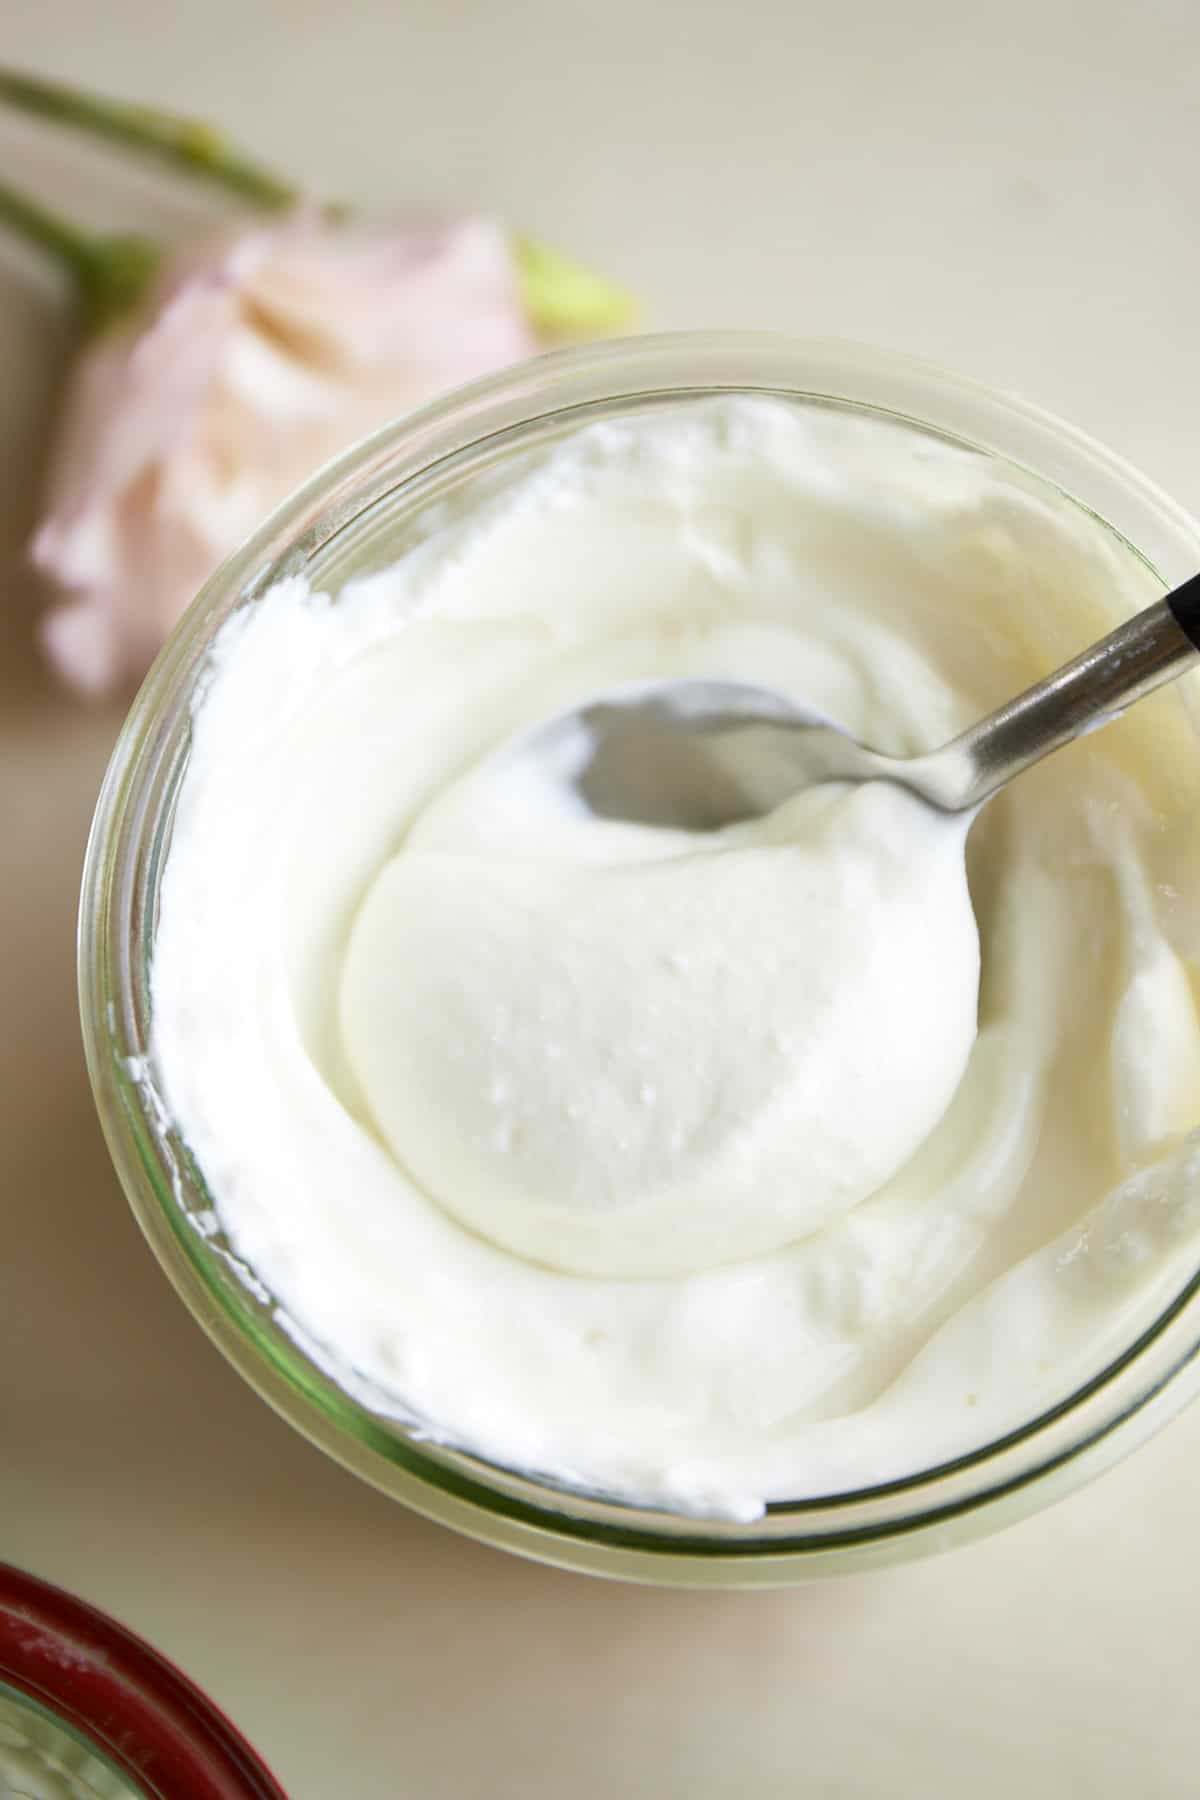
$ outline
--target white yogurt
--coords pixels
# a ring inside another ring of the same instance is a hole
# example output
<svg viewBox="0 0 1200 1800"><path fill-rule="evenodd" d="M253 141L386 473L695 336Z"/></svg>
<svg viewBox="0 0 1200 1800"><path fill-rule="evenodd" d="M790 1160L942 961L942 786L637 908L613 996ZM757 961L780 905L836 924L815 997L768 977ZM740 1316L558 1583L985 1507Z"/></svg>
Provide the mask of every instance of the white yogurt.
<svg viewBox="0 0 1200 1800"><path fill-rule="evenodd" d="M224 629L202 691L163 884L152 979L155 1074L232 1242L300 1336L339 1377L429 1432L506 1464L652 1503L751 1517L771 1498L808 1496L902 1475L979 1444L1058 1400L1140 1330L1196 1261L1200 1184L1187 1134L1200 1108L1200 1039L1192 988L1200 872L1188 814L1200 797L1200 757L1178 696L1163 695L1024 778L973 827L945 819L888 784L812 789L765 820L705 835L593 820L558 804L532 772L498 784L486 757L510 735L624 681L718 675L779 689L887 750L929 749L1155 594L1142 565L1069 504L1007 467L868 417L731 397L586 429L447 517L393 567L347 585L334 600L285 582Z"/></svg>
<svg viewBox="0 0 1200 1800"><path fill-rule="evenodd" d="M554 1270L634 1278L705 1270L782 1248L819 1230L877 1190L915 1151L945 1111L960 1081L975 1034L979 956L963 861L964 821L941 818L894 786L811 789L763 824L711 836L595 828L616 861L578 863L549 811L545 838L525 855L477 840L471 828L501 823L495 782L477 781L474 817L457 802L454 828L428 850L422 820L368 891L350 934L340 985L342 1041L370 1112L393 1155L430 1196L482 1236Z"/></svg>

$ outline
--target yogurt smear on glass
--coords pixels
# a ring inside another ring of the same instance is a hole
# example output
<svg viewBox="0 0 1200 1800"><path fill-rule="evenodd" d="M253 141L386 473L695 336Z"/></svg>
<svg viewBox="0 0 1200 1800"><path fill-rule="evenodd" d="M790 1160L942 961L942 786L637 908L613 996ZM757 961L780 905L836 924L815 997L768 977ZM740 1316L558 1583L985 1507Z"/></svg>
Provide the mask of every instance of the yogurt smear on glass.
<svg viewBox="0 0 1200 1800"><path fill-rule="evenodd" d="M931 749L1156 594L1152 576L1065 500L1010 466L854 411L732 396L684 402L579 429L438 514L396 560L325 595L285 580L223 627L202 684L162 887L152 971L154 1073L231 1243L311 1353L381 1410L490 1460L589 1491L715 1516L754 1518L769 1501L817 1497L908 1475L987 1442L1061 1400L1150 1322L1194 1259L1200 1228L1200 1032L1192 987L1200 933L1178 896L1195 878L1200 755L1180 696L1166 693L1026 775L975 822L940 815L888 783L810 788L764 819L705 833L594 818L529 765L498 773L493 752L532 724L628 681L712 675L775 688L888 751Z"/></svg>

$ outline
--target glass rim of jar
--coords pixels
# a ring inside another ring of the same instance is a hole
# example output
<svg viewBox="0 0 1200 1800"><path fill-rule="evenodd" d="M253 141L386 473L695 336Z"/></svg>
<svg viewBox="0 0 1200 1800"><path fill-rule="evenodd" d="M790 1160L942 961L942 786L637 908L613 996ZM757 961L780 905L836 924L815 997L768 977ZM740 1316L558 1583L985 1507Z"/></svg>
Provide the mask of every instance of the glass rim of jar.
<svg viewBox="0 0 1200 1800"><path fill-rule="evenodd" d="M1082 1483L1147 1437L1200 1389L1200 1268L1146 1331L1062 1402L994 1441L934 1468L853 1492L774 1504L755 1522L700 1519L570 1489L432 1441L375 1408L326 1371L227 1247L191 1222L211 1205L195 1169L143 1079L149 1026L148 969L172 809L186 757L191 702L213 637L227 616L284 577L328 565L391 508L412 512L429 503L430 482L466 477L548 435L604 414L733 390L865 410L998 458L1059 491L1130 548L1167 587L1200 567L1200 523L1118 456L1037 406L909 357L836 339L806 340L752 332L685 332L615 340L552 352L460 389L386 427L317 471L206 583L155 662L125 721L101 789L85 859L79 923L79 984L86 1056L98 1111L120 1181L153 1251L194 1316L240 1373L289 1422L350 1470L424 1515L498 1547L573 1569L676 1586L770 1586L927 1553L1012 1522Z"/></svg>

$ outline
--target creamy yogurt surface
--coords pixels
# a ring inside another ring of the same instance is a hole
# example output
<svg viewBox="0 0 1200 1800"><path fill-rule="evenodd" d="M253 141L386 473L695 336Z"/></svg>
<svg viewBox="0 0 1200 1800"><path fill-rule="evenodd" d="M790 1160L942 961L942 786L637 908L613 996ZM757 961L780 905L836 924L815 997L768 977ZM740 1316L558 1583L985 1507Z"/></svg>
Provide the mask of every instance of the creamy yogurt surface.
<svg viewBox="0 0 1200 1800"><path fill-rule="evenodd" d="M538 721L630 681L714 675L777 689L887 751L931 749L1160 591L1136 557L1079 508L1008 465L869 414L748 397L685 402L584 428L438 507L394 562L324 594L286 580L223 627L200 686L163 884L152 968L152 1079L198 1164L226 1239L306 1349L377 1409L500 1464L642 1503L751 1519L771 1500L816 1496L906 1475L978 1446L1061 1400L1143 1330L1193 1269L1200 1246L1200 1036L1194 998L1200 754L1180 696L1163 694L1027 775L974 821L944 817L888 783L810 788L764 819L703 833L594 818L532 762L495 753Z"/></svg>

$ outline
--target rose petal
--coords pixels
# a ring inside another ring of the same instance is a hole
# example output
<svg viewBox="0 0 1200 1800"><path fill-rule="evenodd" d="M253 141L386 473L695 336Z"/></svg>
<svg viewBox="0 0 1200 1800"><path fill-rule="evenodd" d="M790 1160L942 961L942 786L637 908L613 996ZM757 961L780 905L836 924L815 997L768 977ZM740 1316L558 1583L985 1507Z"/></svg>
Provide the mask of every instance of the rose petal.
<svg viewBox="0 0 1200 1800"><path fill-rule="evenodd" d="M84 693L102 693L140 674L207 575L309 472L360 437L443 390L536 352L504 231L486 219L415 229L340 230L316 215L298 214L281 222L193 247L169 263L139 314L86 349L71 380L43 518L31 545L31 558L46 579L54 602L41 631L46 654L63 679Z"/></svg>

